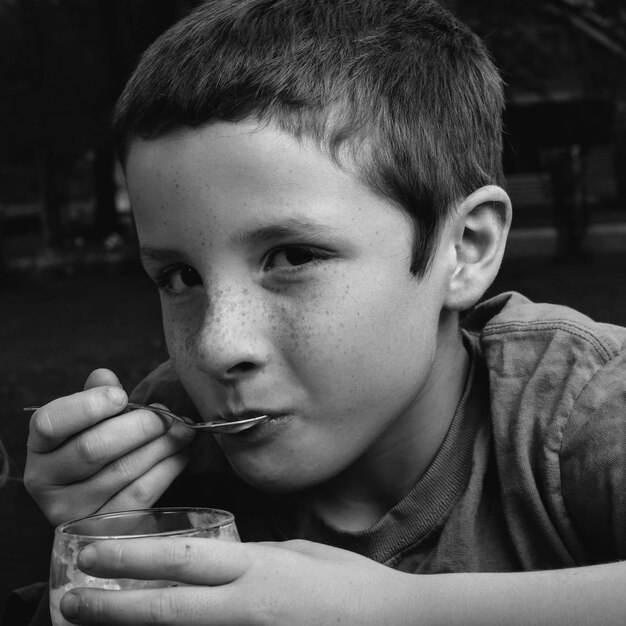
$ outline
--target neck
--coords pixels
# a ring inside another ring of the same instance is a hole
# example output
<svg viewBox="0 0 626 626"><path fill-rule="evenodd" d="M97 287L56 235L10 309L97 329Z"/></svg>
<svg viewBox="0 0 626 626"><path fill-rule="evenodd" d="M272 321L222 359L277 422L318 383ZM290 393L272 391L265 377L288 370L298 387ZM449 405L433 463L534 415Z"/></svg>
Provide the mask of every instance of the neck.
<svg viewBox="0 0 626 626"><path fill-rule="evenodd" d="M397 503L406 496L427 469L441 446L462 396L469 366L469 357L463 345L460 332L442 333L447 339L438 344L437 354L429 376L413 403L359 460L330 481L302 495L307 506L332 525L343 530L357 531L369 528Z"/></svg>

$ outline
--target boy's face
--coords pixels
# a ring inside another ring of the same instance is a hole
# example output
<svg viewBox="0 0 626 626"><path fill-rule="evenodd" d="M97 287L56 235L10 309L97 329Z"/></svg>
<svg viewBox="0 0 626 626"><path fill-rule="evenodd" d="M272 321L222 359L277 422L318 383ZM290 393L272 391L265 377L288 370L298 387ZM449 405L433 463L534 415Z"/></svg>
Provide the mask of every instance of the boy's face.
<svg viewBox="0 0 626 626"><path fill-rule="evenodd" d="M450 358L440 358L449 333L443 301L454 264L446 250L439 250L429 273L419 280L410 273L413 228L407 214L376 195L314 148L270 126L261 128L251 123L218 123L199 129L179 131L154 140L135 140L129 155L127 174L145 268L160 287L165 332L169 351L179 377L205 420L269 413L273 420L240 434L216 437L235 471L254 486L271 491L301 490L352 470L361 471L385 462L402 463L401 456L415 455L415 437L428 438L429 420L447 381Z"/></svg>

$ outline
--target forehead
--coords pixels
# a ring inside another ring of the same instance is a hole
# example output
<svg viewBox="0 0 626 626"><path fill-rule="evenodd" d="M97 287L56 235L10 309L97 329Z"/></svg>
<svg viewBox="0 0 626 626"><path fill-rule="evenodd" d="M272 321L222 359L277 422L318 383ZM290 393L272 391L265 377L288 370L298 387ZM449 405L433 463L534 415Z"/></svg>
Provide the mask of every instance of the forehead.
<svg viewBox="0 0 626 626"><path fill-rule="evenodd" d="M345 190L359 186L356 180L327 157L309 141L298 139L270 124L261 126L251 121L233 123L213 123L197 128L183 128L150 140L136 139L131 143L127 161L127 175L130 185L136 179L152 175L173 183L183 181L191 185L202 185L208 180L219 180L224 183L259 190L271 189L275 192L283 185L306 188L307 183L315 184L320 179L330 182L340 182L343 187L349 178L351 183Z"/></svg>
<svg viewBox="0 0 626 626"><path fill-rule="evenodd" d="M217 123L195 129L183 129L151 140L135 140L130 148L126 169L129 192L139 228L158 217L163 224L170 217L184 213L187 223L211 220L215 227L228 222L229 226L249 226L251 221L261 226L267 221L274 222L282 220L325 224L340 229L360 229L365 222L403 219L410 230L411 220L401 209L375 194L352 174L340 167L310 142L300 140L270 125L261 127L251 122L237 123Z"/></svg>

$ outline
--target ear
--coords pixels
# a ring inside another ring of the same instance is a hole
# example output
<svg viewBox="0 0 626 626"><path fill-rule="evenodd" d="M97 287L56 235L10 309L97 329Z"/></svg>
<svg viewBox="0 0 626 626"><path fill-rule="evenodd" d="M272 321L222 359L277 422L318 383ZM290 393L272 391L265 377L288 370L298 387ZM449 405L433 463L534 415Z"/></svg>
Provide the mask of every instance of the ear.
<svg viewBox="0 0 626 626"><path fill-rule="evenodd" d="M501 264L512 215L511 202L506 192L498 186L484 186L475 191L460 204L452 220L452 233L456 259L456 265L449 282L445 306L451 310L462 311L470 308L479 301L496 276Z"/></svg>

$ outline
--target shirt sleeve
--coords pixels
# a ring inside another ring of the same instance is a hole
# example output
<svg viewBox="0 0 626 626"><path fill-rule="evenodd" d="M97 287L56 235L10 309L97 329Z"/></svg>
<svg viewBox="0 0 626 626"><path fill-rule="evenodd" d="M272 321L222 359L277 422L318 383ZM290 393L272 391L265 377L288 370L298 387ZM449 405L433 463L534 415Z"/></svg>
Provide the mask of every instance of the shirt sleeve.
<svg viewBox="0 0 626 626"><path fill-rule="evenodd" d="M51 620L49 610L49 605L48 586L47 582L40 582L29 586L14 590L9 596L0 622L1 626L51 626Z"/></svg>
<svg viewBox="0 0 626 626"><path fill-rule="evenodd" d="M626 559L626 357L621 353L599 369L579 395L569 419L563 429L559 458L563 501L573 526L584 548L584 559L591 564Z"/></svg>

